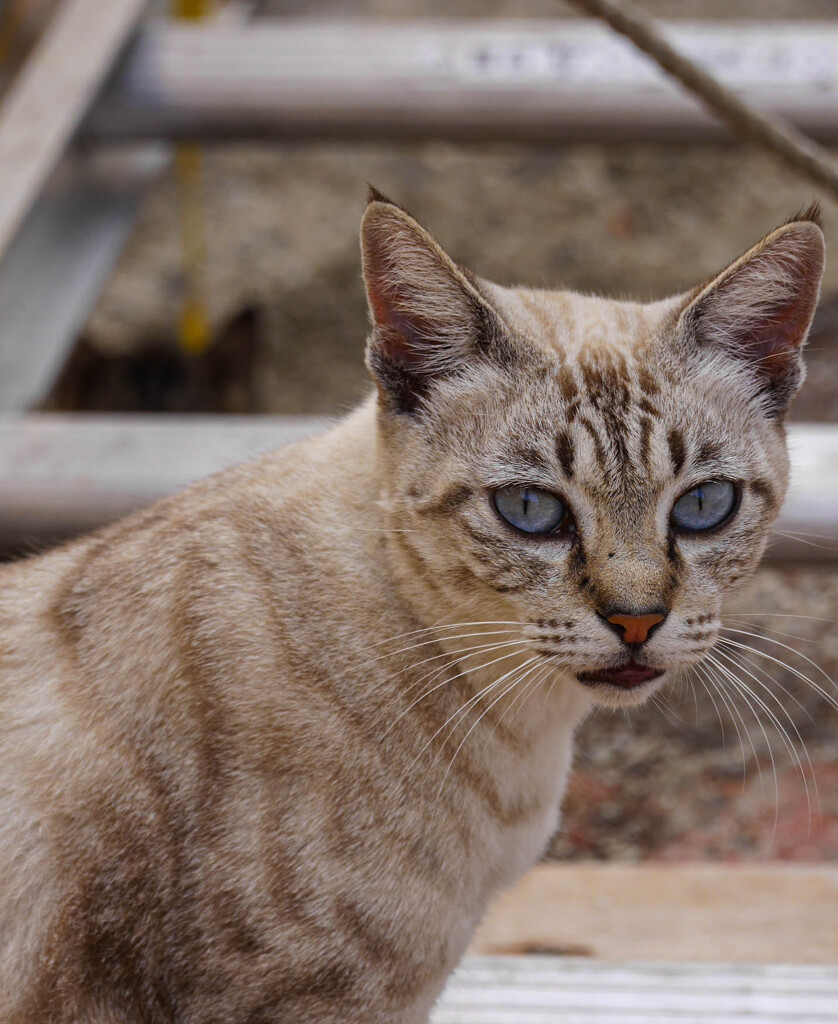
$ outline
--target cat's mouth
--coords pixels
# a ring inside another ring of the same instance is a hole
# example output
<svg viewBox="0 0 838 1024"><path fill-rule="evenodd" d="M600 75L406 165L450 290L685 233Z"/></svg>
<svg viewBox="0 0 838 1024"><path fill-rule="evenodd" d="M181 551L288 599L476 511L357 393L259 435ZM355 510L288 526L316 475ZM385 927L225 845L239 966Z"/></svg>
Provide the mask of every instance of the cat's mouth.
<svg viewBox="0 0 838 1024"><path fill-rule="evenodd" d="M608 684L618 687L624 690L633 689L660 677L664 674L664 669L655 669L640 665L632 660L616 668L599 669L577 673L577 679L585 685Z"/></svg>

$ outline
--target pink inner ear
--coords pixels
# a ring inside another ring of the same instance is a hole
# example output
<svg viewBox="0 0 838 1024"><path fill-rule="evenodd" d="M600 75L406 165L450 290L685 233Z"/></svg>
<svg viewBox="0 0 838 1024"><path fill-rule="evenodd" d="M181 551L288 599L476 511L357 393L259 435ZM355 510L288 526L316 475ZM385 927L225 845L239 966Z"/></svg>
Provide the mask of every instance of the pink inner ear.
<svg viewBox="0 0 838 1024"><path fill-rule="evenodd" d="M370 287L368 295L375 323L381 325L387 324L390 319L390 309L389 305L385 300L381 292Z"/></svg>
<svg viewBox="0 0 838 1024"><path fill-rule="evenodd" d="M407 299L405 291L397 286L381 287L380 277L369 283L369 300L381 345L388 360L402 366L418 369L422 363L421 342L428 337L430 326L424 317L415 312L405 313Z"/></svg>
<svg viewBox="0 0 838 1024"><path fill-rule="evenodd" d="M781 376L787 371L789 363L797 359L798 352L805 339L810 313L810 306L804 312L795 302L767 311L763 319L750 330L746 329L738 340L760 374L769 377Z"/></svg>
<svg viewBox="0 0 838 1024"><path fill-rule="evenodd" d="M382 268L386 267L388 255L386 251L381 251L380 239L373 235L370 240L370 245L365 273L369 303L376 326L392 329L408 340L411 333L409 319L404 312L407 305L407 295L404 288L394 281L388 281Z"/></svg>

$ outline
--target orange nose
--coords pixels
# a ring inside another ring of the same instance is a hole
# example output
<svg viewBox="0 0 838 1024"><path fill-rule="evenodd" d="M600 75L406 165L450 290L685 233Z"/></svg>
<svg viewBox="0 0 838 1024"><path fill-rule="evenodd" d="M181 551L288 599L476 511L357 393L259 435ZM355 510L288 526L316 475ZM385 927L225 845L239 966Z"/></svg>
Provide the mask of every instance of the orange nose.
<svg viewBox="0 0 838 1024"><path fill-rule="evenodd" d="M615 624L623 629L623 642L630 644L641 644L646 641L649 631L656 625L663 621L665 615L654 614L636 615L617 614L607 619L609 623Z"/></svg>

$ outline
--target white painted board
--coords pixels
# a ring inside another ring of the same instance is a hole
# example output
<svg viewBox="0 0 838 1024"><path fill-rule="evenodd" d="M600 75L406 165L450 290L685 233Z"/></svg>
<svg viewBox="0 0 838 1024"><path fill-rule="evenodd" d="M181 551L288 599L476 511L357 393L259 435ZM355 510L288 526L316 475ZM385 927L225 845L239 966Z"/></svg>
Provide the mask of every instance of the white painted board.
<svg viewBox="0 0 838 1024"><path fill-rule="evenodd" d="M528 957L486 957L466 959L451 981L432 1017L432 1024L746 1024L838 1024L838 967L716 964L613 963L574 958Z"/></svg>
<svg viewBox="0 0 838 1024"><path fill-rule="evenodd" d="M464 20L393 22L352 19L263 19L236 25L150 25L86 123L84 131L101 138L141 136L276 137L346 137L562 140L595 138L724 138L728 133L718 120L627 41L593 20ZM754 104L771 108L822 139L838 138L838 26L831 22L690 22L661 25L673 45Z"/></svg>

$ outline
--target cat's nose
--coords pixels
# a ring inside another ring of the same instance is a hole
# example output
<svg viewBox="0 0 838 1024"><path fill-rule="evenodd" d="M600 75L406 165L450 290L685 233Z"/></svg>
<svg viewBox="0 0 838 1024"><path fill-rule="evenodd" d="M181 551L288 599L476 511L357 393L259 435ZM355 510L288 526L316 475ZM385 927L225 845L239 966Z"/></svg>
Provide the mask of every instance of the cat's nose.
<svg viewBox="0 0 838 1024"><path fill-rule="evenodd" d="M645 643L652 631L664 621L667 613L653 612L642 614L633 614L616 612L607 616L603 615L607 622L613 626L617 632L621 633L623 642L632 645L639 645Z"/></svg>

